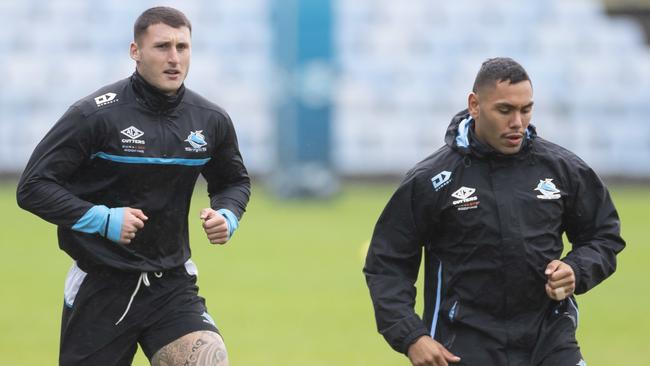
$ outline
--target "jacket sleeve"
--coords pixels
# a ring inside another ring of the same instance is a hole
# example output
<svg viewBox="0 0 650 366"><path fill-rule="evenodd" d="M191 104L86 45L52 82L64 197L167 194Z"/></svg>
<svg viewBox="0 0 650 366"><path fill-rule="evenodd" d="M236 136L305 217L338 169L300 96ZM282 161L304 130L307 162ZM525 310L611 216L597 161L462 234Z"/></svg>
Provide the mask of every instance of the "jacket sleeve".
<svg viewBox="0 0 650 366"><path fill-rule="evenodd" d="M94 137L102 132L93 131L90 123L78 108L73 105L57 122L36 147L19 181L17 189L17 201L19 206L56 225L77 231L92 234L98 234L114 242L119 242L124 214L124 208L110 208L103 205L95 205L76 196L66 188L68 180L81 168L89 163L93 153Z"/></svg>
<svg viewBox="0 0 650 366"><path fill-rule="evenodd" d="M611 275L616 270L616 255L624 248L625 243L620 234L620 223L618 215L607 189L596 173L580 160L576 172L577 178L574 184L573 198L567 208L565 219L567 237L572 244L572 249L563 260L573 268L576 278L576 294L583 294Z"/></svg>
<svg viewBox="0 0 650 366"><path fill-rule="evenodd" d="M87 163L91 154L91 131L80 110L73 106L57 122L36 147L19 181L17 189L17 201L20 207L33 213L54 224L70 228L88 211L92 208L93 204L78 198L66 189L66 182L82 165Z"/></svg>
<svg viewBox="0 0 650 366"><path fill-rule="evenodd" d="M208 184L208 192L210 197L211 207L215 210L228 210L232 215L230 218L226 217L229 221L233 220L238 221L244 214L250 195L250 179L239 150L236 133L231 120L226 114L222 123L219 123L219 133L223 137L215 151L211 160L203 169L202 173Z"/></svg>
<svg viewBox="0 0 650 366"><path fill-rule="evenodd" d="M423 235L418 229L417 221L420 221L424 214L420 203L425 201L416 197L416 178L412 175L407 177L391 198L380 216L376 224L365 262L364 272L372 300L378 329L392 348L401 353L406 353L410 345L419 337L428 334L428 330L420 318L415 312L416 289L414 285L417 279L423 248Z"/></svg>

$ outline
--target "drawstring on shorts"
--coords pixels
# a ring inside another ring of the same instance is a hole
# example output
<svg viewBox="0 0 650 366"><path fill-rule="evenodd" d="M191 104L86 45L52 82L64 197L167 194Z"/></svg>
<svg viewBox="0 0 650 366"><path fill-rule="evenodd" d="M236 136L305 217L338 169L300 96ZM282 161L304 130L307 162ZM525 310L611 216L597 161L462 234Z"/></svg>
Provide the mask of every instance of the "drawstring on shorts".
<svg viewBox="0 0 650 366"><path fill-rule="evenodd" d="M145 286L149 287L150 283L147 272L142 272L139 277L137 284L134 291L131 296L126 308L124 312L115 325L118 325L125 317L129 311L133 301L140 288L142 282ZM163 276L163 272L154 272L155 278L160 278Z"/></svg>

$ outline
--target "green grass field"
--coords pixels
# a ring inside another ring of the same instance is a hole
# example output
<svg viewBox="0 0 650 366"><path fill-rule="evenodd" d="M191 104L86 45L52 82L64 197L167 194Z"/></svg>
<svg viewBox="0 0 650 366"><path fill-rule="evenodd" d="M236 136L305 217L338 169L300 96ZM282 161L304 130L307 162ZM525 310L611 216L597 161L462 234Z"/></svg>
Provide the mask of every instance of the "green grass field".
<svg viewBox="0 0 650 366"><path fill-rule="evenodd" d="M208 203L203 187L197 188L190 219L193 258L200 270L199 284L209 309L225 337L232 365L311 365L409 365L407 358L392 351L376 331L370 300L361 271L365 249L376 219L395 186L386 185L347 185L339 197L329 201L278 201L259 188L255 189L247 213L237 234L227 246L211 247L200 231L199 210ZM55 227L18 208L14 196L15 184L0 184L2 256L0 264L2 299L0 303L0 353L3 365L53 365L57 363L59 325L64 278L71 261L56 245ZM623 224L623 233L629 247L619 256L619 270L613 277L587 294L578 298L581 309L581 321L578 335L584 355L590 366L626 364L647 366L650 349L650 292L648 263L650 259L649 233L650 187L611 187ZM133 365L148 365L146 358L139 352Z"/></svg>

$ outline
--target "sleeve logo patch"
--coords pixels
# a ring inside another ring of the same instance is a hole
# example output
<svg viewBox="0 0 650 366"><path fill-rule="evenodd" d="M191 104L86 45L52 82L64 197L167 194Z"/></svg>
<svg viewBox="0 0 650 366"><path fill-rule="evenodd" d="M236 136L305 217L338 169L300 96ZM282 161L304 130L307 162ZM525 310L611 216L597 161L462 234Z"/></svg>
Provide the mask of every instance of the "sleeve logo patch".
<svg viewBox="0 0 650 366"><path fill-rule="evenodd" d="M432 184L435 191L439 191L441 188L445 186L451 182L451 177L452 173L448 171L442 171L431 179Z"/></svg>
<svg viewBox="0 0 650 366"><path fill-rule="evenodd" d="M95 104L96 102L97 107L99 107L113 103L117 102L120 99L116 99L117 94L110 92L105 94L104 94L94 98Z"/></svg>

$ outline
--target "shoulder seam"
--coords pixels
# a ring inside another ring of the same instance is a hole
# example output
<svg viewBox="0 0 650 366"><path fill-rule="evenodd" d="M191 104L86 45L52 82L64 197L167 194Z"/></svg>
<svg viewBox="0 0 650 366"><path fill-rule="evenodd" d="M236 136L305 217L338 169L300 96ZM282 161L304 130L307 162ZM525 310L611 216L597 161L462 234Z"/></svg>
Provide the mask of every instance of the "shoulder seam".
<svg viewBox="0 0 650 366"><path fill-rule="evenodd" d="M130 105L134 103L134 101L126 101L126 102L119 104L113 104L109 106L103 107L99 107L94 110L91 111L84 115L84 111L77 104L77 103L73 104L72 106L80 111L84 117L90 117L99 112L103 111L107 111L113 108L115 108L119 106L126 106Z"/></svg>

